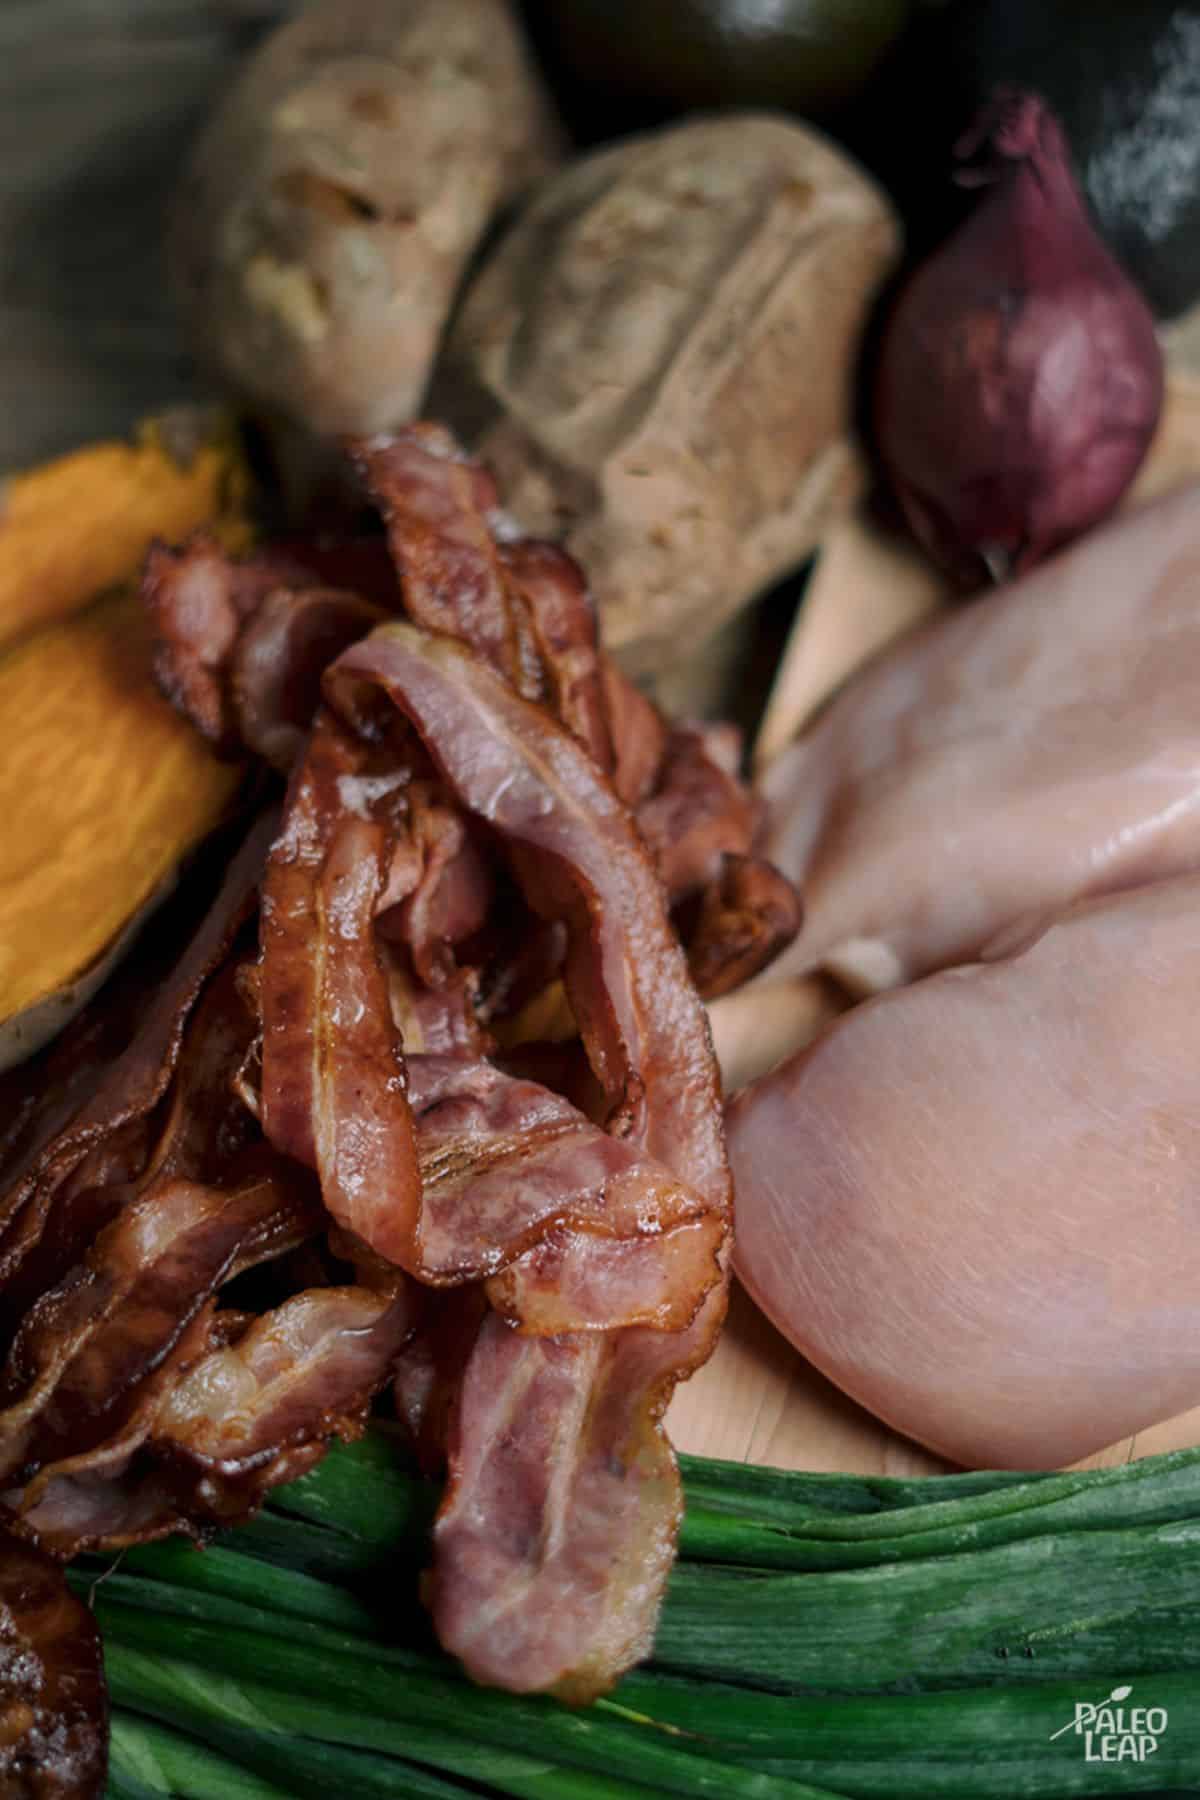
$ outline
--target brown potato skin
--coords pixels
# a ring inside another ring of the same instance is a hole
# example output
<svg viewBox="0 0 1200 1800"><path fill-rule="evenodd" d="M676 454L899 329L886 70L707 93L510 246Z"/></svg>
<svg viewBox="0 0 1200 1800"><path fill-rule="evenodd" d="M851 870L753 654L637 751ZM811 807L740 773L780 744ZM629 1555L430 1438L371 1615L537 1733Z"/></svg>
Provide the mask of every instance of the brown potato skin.
<svg viewBox="0 0 1200 1800"><path fill-rule="evenodd" d="M832 507L845 502L860 478L849 432L859 341L871 302L898 250L898 229L884 196L841 153L814 131L764 113L694 119L579 159L539 188L468 288L445 352L443 388L456 423L497 476L503 500L527 532L560 538L587 572L603 614L605 641L635 675L650 675L692 651L761 589L810 554Z"/></svg>
<svg viewBox="0 0 1200 1800"><path fill-rule="evenodd" d="M559 129L508 0L324 0L284 26L253 56L198 141L176 201L170 237L173 276L195 344L203 358L253 406L321 435L376 432L407 421L420 407L438 341L466 263L496 212L557 160Z"/></svg>

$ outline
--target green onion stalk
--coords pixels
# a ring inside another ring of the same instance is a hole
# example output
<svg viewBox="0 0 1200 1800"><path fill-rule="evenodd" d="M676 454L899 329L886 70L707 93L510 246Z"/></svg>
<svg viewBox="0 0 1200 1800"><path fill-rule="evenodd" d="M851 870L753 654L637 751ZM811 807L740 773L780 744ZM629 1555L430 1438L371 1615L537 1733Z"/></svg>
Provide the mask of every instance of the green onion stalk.
<svg viewBox="0 0 1200 1800"><path fill-rule="evenodd" d="M1200 1449L1110 1469L1049 1475L975 1474L915 1480L792 1474L684 1457L686 1519L652 1660L587 1709L475 1688L437 1648L416 1595L437 1491L407 1468L390 1434L378 1430L280 1491L257 1519L202 1551L174 1541L76 1565L71 1578L91 1602L104 1635L112 1708L111 1800L278 1800L278 1796L515 1796L519 1800L728 1800L1095 1800L1115 1794L1200 1794Z"/></svg>

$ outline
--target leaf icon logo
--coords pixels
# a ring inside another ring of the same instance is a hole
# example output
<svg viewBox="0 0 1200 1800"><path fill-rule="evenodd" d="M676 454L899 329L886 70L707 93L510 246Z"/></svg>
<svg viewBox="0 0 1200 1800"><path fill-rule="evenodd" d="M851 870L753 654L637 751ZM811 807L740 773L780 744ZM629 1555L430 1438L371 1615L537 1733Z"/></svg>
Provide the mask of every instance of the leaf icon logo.
<svg viewBox="0 0 1200 1800"><path fill-rule="evenodd" d="M1077 1703L1077 1716L1051 1735L1050 1741L1054 1741L1068 1732L1078 1728L1081 1723L1090 1723L1095 1720L1100 1708L1112 1702L1122 1702L1132 1693L1132 1684L1115 1686L1107 1697L1095 1703Z"/></svg>

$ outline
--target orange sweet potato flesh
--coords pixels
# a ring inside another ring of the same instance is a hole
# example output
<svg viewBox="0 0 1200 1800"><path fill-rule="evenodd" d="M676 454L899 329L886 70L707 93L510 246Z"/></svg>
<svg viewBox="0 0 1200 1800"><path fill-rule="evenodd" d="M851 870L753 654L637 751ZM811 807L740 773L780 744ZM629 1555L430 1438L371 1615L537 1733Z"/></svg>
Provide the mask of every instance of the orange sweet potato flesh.
<svg viewBox="0 0 1200 1800"><path fill-rule="evenodd" d="M70 614L135 573L155 536L173 543L211 520L235 521L243 516L249 484L229 427L181 408L178 413L144 423L134 443L101 442L11 477L0 485L0 652L28 633Z"/></svg>
<svg viewBox="0 0 1200 1800"><path fill-rule="evenodd" d="M149 904L170 885L181 859L227 812L242 776L238 769L216 761L198 735L160 698L151 677L149 634L131 581L153 536L176 538L207 522L234 541L248 536L244 507L247 484L231 440L215 437L197 447L186 466L176 461L153 426L137 445L101 444L12 480L0 525L0 847L0 1069L34 1051L83 1003Z"/></svg>

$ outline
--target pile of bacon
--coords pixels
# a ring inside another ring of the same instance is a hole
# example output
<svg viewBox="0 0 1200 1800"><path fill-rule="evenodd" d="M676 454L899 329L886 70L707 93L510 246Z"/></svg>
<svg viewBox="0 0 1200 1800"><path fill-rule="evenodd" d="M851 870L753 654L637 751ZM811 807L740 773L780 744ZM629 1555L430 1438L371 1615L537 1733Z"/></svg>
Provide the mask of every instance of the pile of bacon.
<svg viewBox="0 0 1200 1800"><path fill-rule="evenodd" d="M718 1079L703 1002L756 974L797 932L796 893L754 850L759 813L736 775L736 741L722 728L672 728L601 652L583 579L562 552L514 532L486 474L433 425L352 447L388 536L266 549L239 563L208 540L153 553L144 580L163 689L223 752L254 755L289 775L283 815L258 818L191 941L147 1001L144 967L71 1032L9 1112L3 1148L14 1170L0 1213L0 1311L8 1349L0 1381L0 1475L13 1529L60 1557L182 1530L198 1535L253 1511L268 1490L314 1464L333 1435L358 1432L387 1383L424 1459L449 1470L426 1591L441 1640L479 1681L587 1699L648 1651L680 1517L679 1477L660 1420L673 1388L709 1356L725 1310L731 1211Z"/></svg>

